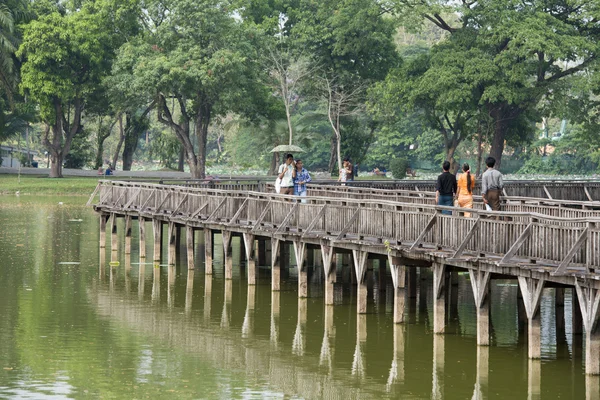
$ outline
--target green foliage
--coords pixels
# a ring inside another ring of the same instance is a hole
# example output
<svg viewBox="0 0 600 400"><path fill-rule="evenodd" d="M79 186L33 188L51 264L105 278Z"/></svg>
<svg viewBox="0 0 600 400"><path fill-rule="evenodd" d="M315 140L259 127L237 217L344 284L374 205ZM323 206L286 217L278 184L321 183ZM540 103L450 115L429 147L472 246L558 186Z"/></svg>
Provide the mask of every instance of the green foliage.
<svg viewBox="0 0 600 400"><path fill-rule="evenodd" d="M397 179L404 179L406 176L406 172L409 167L409 163L407 159L405 158L393 158L390 164L390 169L394 178Z"/></svg>
<svg viewBox="0 0 600 400"><path fill-rule="evenodd" d="M89 144L87 137L83 135L77 135L73 140L69 154L65 157L64 162L64 167L74 169L81 169L84 167L90 167L94 158L94 154Z"/></svg>

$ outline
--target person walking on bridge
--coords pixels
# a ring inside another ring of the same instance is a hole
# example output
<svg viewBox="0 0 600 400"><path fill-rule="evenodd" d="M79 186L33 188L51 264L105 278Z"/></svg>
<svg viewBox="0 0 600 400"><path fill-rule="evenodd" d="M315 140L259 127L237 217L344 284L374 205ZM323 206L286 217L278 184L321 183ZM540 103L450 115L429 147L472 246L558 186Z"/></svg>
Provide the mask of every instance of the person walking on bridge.
<svg viewBox="0 0 600 400"><path fill-rule="evenodd" d="M462 167L463 173L459 176L457 184L458 188L457 190L458 206L462 208L473 208L473 197L472 192L475 186L475 180L472 176L470 172L470 167L468 163L464 163ZM465 211L464 216L467 217L471 217L471 213L466 213Z"/></svg>
<svg viewBox="0 0 600 400"><path fill-rule="evenodd" d="M280 194L292 195L294 191L293 175L295 168L294 158L292 154L287 154L286 159L284 163L280 165L278 172L278 178L281 179L280 190Z"/></svg>
<svg viewBox="0 0 600 400"><path fill-rule="evenodd" d="M296 164L296 168L293 172L294 194L295 196L306 197L307 195L307 183L312 181L309 172L303 167L303 163L301 159L296 159L295 166ZM301 202L306 204L306 199L302 199Z"/></svg>
<svg viewBox="0 0 600 400"><path fill-rule="evenodd" d="M496 159L490 156L486 160L487 169L482 176L482 188L481 192L484 203L490 206L493 211L500 211L500 197L503 187L503 178L501 172L495 169Z"/></svg>
<svg viewBox="0 0 600 400"><path fill-rule="evenodd" d="M443 206L453 206L454 195L456 194L457 190L457 183L455 175L454 175L449 172L450 166L450 162L445 160L442 167L443 169L443 173L439 175L437 180L436 187L436 204ZM443 210L442 214L450 215L453 213L448 210Z"/></svg>

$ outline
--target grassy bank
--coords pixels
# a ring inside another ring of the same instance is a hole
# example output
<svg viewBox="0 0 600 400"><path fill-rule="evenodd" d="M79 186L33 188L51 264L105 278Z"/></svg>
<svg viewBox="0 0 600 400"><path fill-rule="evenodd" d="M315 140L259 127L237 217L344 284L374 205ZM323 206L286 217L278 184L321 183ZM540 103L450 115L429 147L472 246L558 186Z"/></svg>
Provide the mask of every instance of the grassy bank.
<svg viewBox="0 0 600 400"><path fill-rule="evenodd" d="M17 175L7 174L0 174L0 194L7 195L15 195L18 191L20 195L54 195L77 196L90 196L96 186L98 181L98 177L67 177L58 179L45 176L25 175L21 175L20 180Z"/></svg>

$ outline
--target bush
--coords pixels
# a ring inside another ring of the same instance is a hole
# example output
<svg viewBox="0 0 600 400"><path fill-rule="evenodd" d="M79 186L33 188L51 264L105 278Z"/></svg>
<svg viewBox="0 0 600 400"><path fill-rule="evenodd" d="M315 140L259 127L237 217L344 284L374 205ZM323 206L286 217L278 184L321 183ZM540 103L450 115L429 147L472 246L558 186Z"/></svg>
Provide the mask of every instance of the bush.
<svg viewBox="0 0 600 400"><path fill-rule="evenodd" d="M394 178L397 179L404 179L406 176L406 172L409 167L409 163L407 159L403 158L396 158L391 161L390 165L390 169Z"/></svg>

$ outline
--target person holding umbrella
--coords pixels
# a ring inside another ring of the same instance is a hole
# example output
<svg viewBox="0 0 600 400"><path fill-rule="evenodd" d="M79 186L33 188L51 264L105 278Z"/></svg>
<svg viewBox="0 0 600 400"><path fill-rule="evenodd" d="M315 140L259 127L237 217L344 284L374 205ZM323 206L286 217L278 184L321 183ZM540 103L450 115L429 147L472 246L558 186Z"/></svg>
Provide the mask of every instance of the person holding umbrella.
<svg viewBox="0 0 600 400"><path fill-rule="evenodd" d="M286 159L284 163L280 165L278 172L278 178L281 179L280 190L280 194L294 195L294 184L293 180L294 172L295 168L296 168L293 156L290 152L286 155Z"/></svg>

